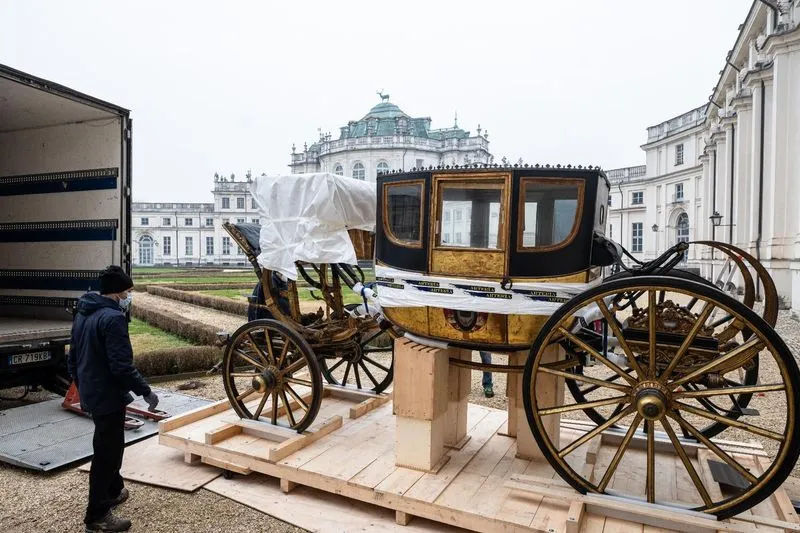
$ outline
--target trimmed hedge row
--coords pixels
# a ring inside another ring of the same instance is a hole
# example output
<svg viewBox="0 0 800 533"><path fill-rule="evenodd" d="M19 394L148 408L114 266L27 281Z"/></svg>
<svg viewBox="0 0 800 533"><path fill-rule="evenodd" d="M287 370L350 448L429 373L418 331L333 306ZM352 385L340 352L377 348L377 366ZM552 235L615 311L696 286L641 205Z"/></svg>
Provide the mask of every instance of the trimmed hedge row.
<svg viewBox="0 0 800 533"><path fill-rule="evenodd" d="M178 316L170 314L154 309L149 309L141 305L135 305L130 308L132 316L166 332L174 334L198 345L205 346L211 346L215 345L218 339L217 334L218 330L210 326Z"/></svg>
<svg viewBox="0 0 800 533"><path fill-rule="evenodd" d="M135 355L135 364L138 370L145 376L158 376L210 370L222 357L222 351L219 347L207 346L189 346L154 350Z"/></svg>
<svg viewBox="0 0 800 533"><path fill-rule="evenodd" d="M258 281L254 279L253 281L249 282L206 283L198 283L194 284L184 283L173 283L169 282L159 283L135 284L135 289L141 291L150 292L147 290L151 287L164 287L184 291L198 291L224 289L253 289Z"/></svg>
<svg viewBox="0 0 800 533"><path fill-rule="evenodd" d="M217 310L237 315L242 315L246 316L248 312L248 303L226 298L179 290L169 287L165 287L150 285L147 290L148 293L158 296Z"/></svg>

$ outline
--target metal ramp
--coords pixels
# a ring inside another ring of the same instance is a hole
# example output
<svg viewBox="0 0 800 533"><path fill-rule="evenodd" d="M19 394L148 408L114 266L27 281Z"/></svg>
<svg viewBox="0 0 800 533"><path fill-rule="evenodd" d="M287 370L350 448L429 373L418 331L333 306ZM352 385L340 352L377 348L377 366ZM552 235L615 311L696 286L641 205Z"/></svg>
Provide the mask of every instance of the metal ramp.
<svg viewBox="0 0 800 533"><path fill-rule="evenodd" d="M31 470L48 471L88 458L92 456L92 438L94 427L91 419L70 412L62 408L61 404L64 398L60 398L0 411L0 461ZM211 403L207 400L160 389L155 389L160 399L159 408L174 415ZM158 423L146 419L142 428L125 431L126 444L138 441L157 433ZM146 408L145 402L140 399L132 404Z"/></svg>

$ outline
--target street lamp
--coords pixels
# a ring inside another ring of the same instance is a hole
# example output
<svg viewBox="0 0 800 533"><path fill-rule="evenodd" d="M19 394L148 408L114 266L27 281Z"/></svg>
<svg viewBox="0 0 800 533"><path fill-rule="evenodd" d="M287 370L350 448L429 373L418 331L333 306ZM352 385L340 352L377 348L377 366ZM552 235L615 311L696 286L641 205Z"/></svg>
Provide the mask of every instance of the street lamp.
<svg viewBox="0 0 800 533"><path fill-rule="evenodd" d="M655 257L658 257L658 234L659 228L658 224L653 224L651 228L652 230L655 234Z"/></svg>
<svg viewBox="0 0 800 533"><path fill-rule="evenodd" d="M713 227L715 228L720 226L723 216L716 211L714 211L714 213L709 217L712 222Z"/></svg>
<svg viewBox="0 0 800 533"><path fill-rule="evenodd" d="M658 224L653 224L652 228L651 228L653 232L658 232L659 228Z"/></svg>

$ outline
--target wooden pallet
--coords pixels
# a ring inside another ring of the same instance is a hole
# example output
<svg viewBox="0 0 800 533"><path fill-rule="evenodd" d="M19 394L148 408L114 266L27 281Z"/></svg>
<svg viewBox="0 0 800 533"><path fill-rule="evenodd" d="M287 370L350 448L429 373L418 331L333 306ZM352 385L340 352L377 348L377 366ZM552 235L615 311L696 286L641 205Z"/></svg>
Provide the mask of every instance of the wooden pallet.
<svg viewBox="0 0 800 533"><path fill-rule="evenodd" d="M257 472L278 478L285 493L300 484L394 510L397 523L406 524L415 516L475 531L488 532L530 531L535 532L628 532L651 533L670 531L750 531L765 532L800 531L800 524L783 489L738 519L718 522L696 512L680 512L602 496L581 496L567 486L545 462L517 458L516 439L502 434L508 421L506 412L469 404L467 417L469 438L462 447L448 449L449 460L434 474L395 465L395 417L387 397L376 397L348 389L335 390L324 400L316 422L301 436L250 422L239 423L225 401L161 422L159 443L183 451L187 460L199 461L245 474ZM613 431L595 446L584 446L574 459L590 471L615 452ZM686 474L677 470L678 460L665 449L656 459L677 498ZM737 458L758 468L762 451L752 444L726 443L737 452ZM708 484L713 485L705 463L707 451L699 447L693 455ZM574 439L575 431L583 422L563 420L561 430L564 438ZM643 483L643 472L622 471L620 483Z"/></svg>

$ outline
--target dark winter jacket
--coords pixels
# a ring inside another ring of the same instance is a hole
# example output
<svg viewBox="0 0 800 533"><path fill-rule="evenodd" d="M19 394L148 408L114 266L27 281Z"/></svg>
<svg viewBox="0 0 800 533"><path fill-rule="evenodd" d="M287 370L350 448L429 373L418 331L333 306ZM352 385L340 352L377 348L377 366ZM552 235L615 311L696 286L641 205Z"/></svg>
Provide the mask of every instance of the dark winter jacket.
<svg viewBox="0 0 800 533"><path fill-rule="evenodd" d="M73 323L68 363L68 370L78 386L82 408L92 414L101 415L117 412L133 401L130 391L143 397L151 393L146 381L134 366L127 319L116 301L95 293L86 293L79 299Z"/></svg>

